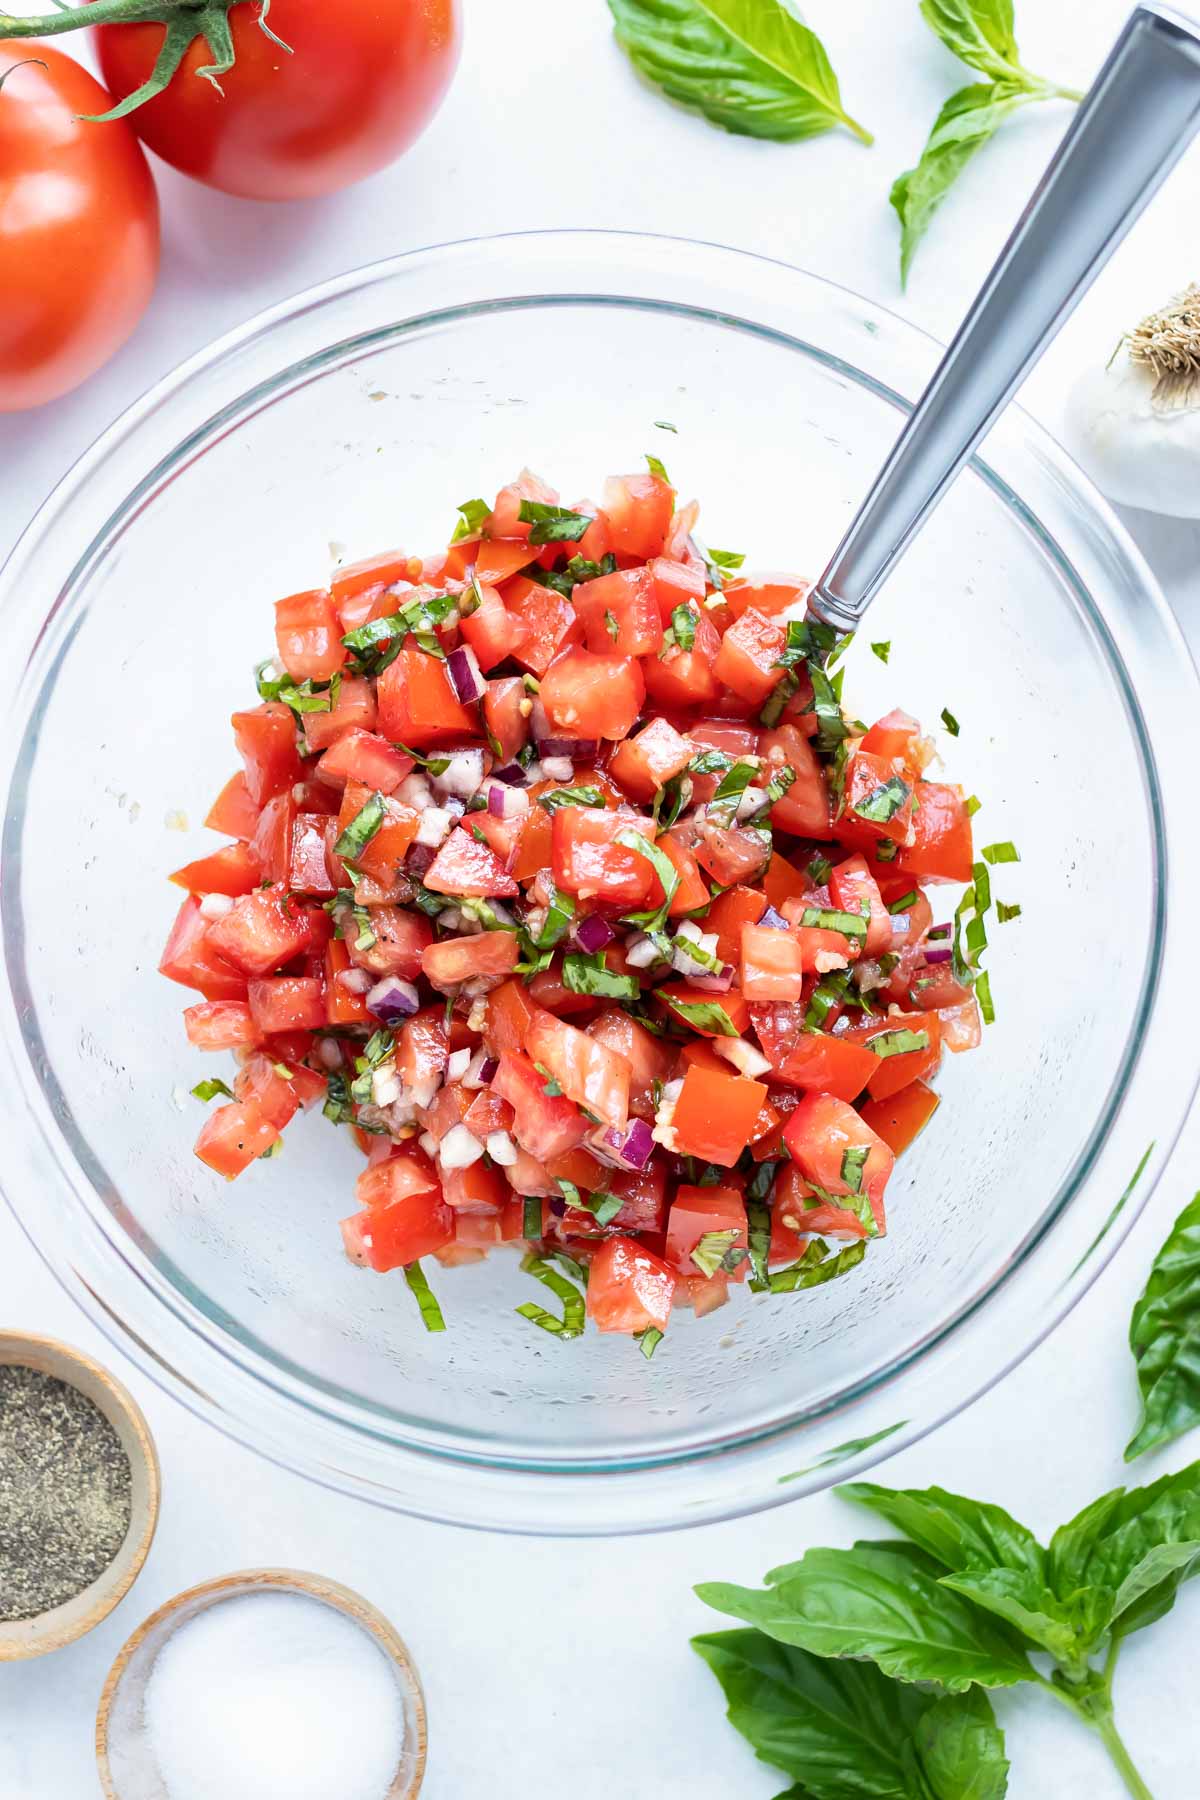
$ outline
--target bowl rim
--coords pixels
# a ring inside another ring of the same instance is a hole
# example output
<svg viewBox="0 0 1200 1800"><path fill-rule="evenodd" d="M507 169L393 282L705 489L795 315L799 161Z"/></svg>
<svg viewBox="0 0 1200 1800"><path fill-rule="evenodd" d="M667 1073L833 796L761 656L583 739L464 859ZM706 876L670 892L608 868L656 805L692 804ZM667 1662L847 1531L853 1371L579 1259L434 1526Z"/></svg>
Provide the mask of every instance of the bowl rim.
<svg viewBox="0 0 1200 1800"><path fill-rule="evenodd" d="M624 1453L607 1462L596 1457L548 1462L525 1456L477 1455L410 1437L378 1436L392 1462L390 1488L378 1478L344 1468L336 1439L349 1428L365 1441L374 1434L368 1417L348 1418L276 1369L264 1372L223 1344L214 1348L270 1404L270 1395L304 1407L320 1441L301 1454L285 1433L267 1431L264 1413L252 1419L248 1392L237 1397L228 1385L219 1400L140 1342L138 1328L112 1312L75 1268L60 1269L11 1195L10 1204L43 1258L111 1339L135 1358L143 1369L202 1416L283 1465L385 1504L439 1519L509 1530L592 1531L669 1528L682 1523L699 1523L787 1500L835 1479L826 1471L836 1463L838 1476L858 1470L919 1437L998 1381L1064 1317L1123 1240L1152 1190L1185 1116L1198 1077L1191 1075L1171 1093L1176 1115L1143 1157L1133 1181L1048 1308L1043 1307L1031 1336L997 1364L990 1358L986 1373L958 1371L958 1392L932 1401L923 1417L893 1423L836 1447L801 1470L780 1470L779 1443L812 1422L812 1415L791 1415L758 1432L644 1457ZM22 561L115 450L194 379L218 370L248 345L339 300L474 257L512 259L520 246L524 265L535 249L556 260L571 250L606 267L610 278L592 293L636 305L642 296L614 283L634 268L641 277L664 270L663 257L701 264L701 271L735 289L769 281L828 297L882 323L894 337L930 356L942 348L930 334L851 290L782 261L719 245L659 235L570 229L472 238L410 251L346 273L275 304L189 358L135 401L75 464L35 515L0 573L0 587L16 578ZM1188 650L1154 578L1119 521L1048 433L1014 405L973 460L975 469L1004 490L1048 548L1057 551L1057 539L1046 532L1043 521L994 471L993 438L1019 432L1025 459L1045 472L1047 495L1056 488L1079 503L1091 529L1103 533L1109 551L1120 559L1140 606L1154 615L1161 641L1155 643L1158 679L1171 679L1193 703L1186 716L1195 715L1196 676ZM1058 1203L1010 1266L991 1279L970 1305L868 1384L878 1396L966 1331L969 1323L1058 1225L1080 1182L1067 1180ZM1070 561L1057 557L1087 606L1141 736L1143 760L1151 778L1149 807L1160 850L1165 849L1162 800L1154 782L1159 771L1142 708L1126 671L1128 648L1138 648L1134 634L1126 628L1126 656L1114 642L1113 621L1104 614ZM704 1462L711 1473L721 1458L757 1462L751 1484L727 1471L720 1496L699 1507L669 1482L647 1513L646 1500L613 1500L614 1476L627 1483ZM597 1486L583 1517L563 1523L561 1508L542 1491L547 1476L578 1491ZM450 1467L457 1483L467 1470L482 1480L470 1499L459 1499L450 1513L439 1493L438 1470ZM1200 877L1200 853L1174 843L1163 881L1182 893L1178 870L1190 861ZM124 496L119 510L100 527L100 536L147 491L162 466L161 460ZM863 1404L863 1392L852 1389L823 1405L818 1416L826 1420ZM230 409L225 407L173 445L172 459L210 432ZM1158 982L1143 981L1142 1023L1161 1010L1161 956ZM1140 1026L1127 1053L1128 1070L1116 1085L1132 1082L1146 1042ZM498 1481L516 1501L524 1494L519 1517L496 1518ZM270 381L241 389L237 405L306 363L294 360ZM391 331L429 317L427 308L391 315ZM1121 1106L1111 1107L1106 1137L1085 1160L1094 1164L1119 1122ZM67 582L36 634L49 631L69 586ZM564 287L535 295L537 303L551 303L576 290ZM58 1144L48 1143L53 1163L71 1186ZM394 1488L397 1460L407 1459L404 1490ZM109 1239L107 1248L132 1270L128 1254ZM747 314L729 321L762 330ZM628 252L624 266L613 254L614 244ZM436 1464L433 1475L418 1466L424 1458ZM860 380L866 373L857 365L846 365ZM75 565L83 568L97 539ZM476 313L485 303L477 300L466 308ZM179 1321L195 1335L195 1322Z"/></svg>

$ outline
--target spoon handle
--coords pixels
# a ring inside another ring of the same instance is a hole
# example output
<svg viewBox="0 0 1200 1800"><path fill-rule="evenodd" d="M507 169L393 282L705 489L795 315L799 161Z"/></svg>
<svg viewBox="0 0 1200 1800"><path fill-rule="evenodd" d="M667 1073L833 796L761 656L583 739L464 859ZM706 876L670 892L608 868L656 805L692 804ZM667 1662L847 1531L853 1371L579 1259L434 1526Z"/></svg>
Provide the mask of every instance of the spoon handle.
<svg viewBox="0 0 1200 1800"><path fill-rule="evenodd" d="M1181 155L1200 124L1200 27L1168 7L1146 2L1133 11L1068 132L810 599L811 611L840 630L855 630L875 593L1011 396Z"/></svg>

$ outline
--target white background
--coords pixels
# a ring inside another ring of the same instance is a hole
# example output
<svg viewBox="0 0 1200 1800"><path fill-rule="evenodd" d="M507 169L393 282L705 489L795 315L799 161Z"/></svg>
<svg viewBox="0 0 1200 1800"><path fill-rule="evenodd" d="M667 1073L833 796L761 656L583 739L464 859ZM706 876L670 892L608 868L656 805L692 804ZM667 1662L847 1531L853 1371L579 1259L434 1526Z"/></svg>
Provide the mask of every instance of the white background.
<svg viewBox="0 0 1200 1800"><path fill-rule="evenodd" d="M672 107L641 85L612 42L604 0L466 0L466 50L453 92L428 134L397 168L321 204L278 209L225 199L162 170L165 236L162 283L135 341L81 392L38 414L0 420L0 557L77 454L137 394L213 337L301 287L386 254L450 238L541 226L630 227L716 240L785 258L857 289L944 337L952 330L1065 125L1066 107L1031 108L976 160L919 251L907 298L898 291L896 226L886 198L892 177L913 162L939 104L967 76L921 24L915 0L809 0L805 14L827 43L848 109L876 131L873 151L840 133L790 148L735 139ZM432 1725L427 1800L515 1800L552 1787L577 1799L767 1800L787 1783L759 1765L725 1723L715 1683L687 1646L688 1633L721 1625L689 1591L702 1578L750 1581L813 1544L851 1541L857 1523L834 1497L811 1498L755 1519L665 1537L581 1544L484 1537L417 1523L328 1495L230 1445L144 1379L89 1326L0 1207L0 1325L61 1335L98 1355L131 1386L147 1412L163 1458L164 1504L159 1536L135 1591L91 1638L45 1661L0 1668L0 1795L5 1800L90 1800L98 1791L90 1736L97 1693L118 1646L146 1613L184 1586L243 1566L284 1563L324 1572L362 1590L389 1614L410 1643L426 1683ZM1136 1418L1135 1385L1123 1339L1131 1304L1170 1221L1200 1181L1200 1125L1194 1117L1166 1177L1120 1258L1053 1338L970 1412L878 1471L892 1485L938 1483L999 1501L1042 1532L1125 1476L1119 1454ZM1030 382L1023 400L1054 429L1072 377L1146 310L1200 274L1200 150L1193 150ZM1200 1724L1194 1704L1199 1591L1125 1652L1117 1700L1129 1743L1159 1800L1193 1800L1200 1791ZM1121 1791L1098 1746L1064 1714L1036 1696L999 1701L1008 1734L1014 1800L1105 1800ZM1085 85L1127 10L1122 0L1017 0L1026 64L1066 85ZM1200 641L1200 528L1130 513L1127 523L1154 564L1186 628ZM1183 1464L1200 1439L1138 1467L1137 1480ZM1181 1006L1181 1054L1195 1055Z"/></svg>

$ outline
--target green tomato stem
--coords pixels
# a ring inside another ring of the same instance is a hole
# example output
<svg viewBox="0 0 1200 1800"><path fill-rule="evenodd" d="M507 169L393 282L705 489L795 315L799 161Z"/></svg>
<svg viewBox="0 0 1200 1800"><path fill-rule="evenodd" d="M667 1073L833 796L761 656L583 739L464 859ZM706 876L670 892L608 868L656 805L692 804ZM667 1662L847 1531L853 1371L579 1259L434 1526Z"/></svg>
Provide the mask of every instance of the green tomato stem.
<svg viewBox="0 0 1200 1800"><path fill-rule="evenodd" d="M0 12L0 38L23 39L55 36L82 28L113 23L164 22L173 15L200 11L204 0L97 0L94 4L34 17L22 17Z"/></svg>

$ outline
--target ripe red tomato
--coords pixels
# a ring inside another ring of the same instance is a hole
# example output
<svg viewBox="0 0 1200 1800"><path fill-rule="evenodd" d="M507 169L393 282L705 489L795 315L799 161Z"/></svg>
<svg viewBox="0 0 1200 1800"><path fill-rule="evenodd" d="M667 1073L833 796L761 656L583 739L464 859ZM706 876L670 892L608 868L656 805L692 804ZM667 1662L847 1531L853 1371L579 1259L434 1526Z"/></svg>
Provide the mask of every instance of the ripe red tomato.
<svg viewBox="0 0 1200 1800"><path fill-rule="evenodd" d="M101 127L80 116L109 111L110 97L87 71L51 46L1 41L0 144L0 412L13 412L44 404L72 390L108 360L130 335L149 301L158 268L159 231L157 198L147 162L132 130L123 121Z"/></svg>
<svg viewBox="0 0 1200 1800"><path fill-rule="evenodd" d="M233 4L229 16L236 61L217 86L196 73L214 60L204 39L193 42L168 88L133 112L130 123L148 146L179 170L225 192L257 199L304 199L337 191L391 163L416 139L435 113L455 71L460 49L459 6L454 0L273 0L268 24L291 54L260 29L258 5ZM97 29L104 80L119 99L127 96L149 78L164 37L161 24L111 24Z"/></svg>

